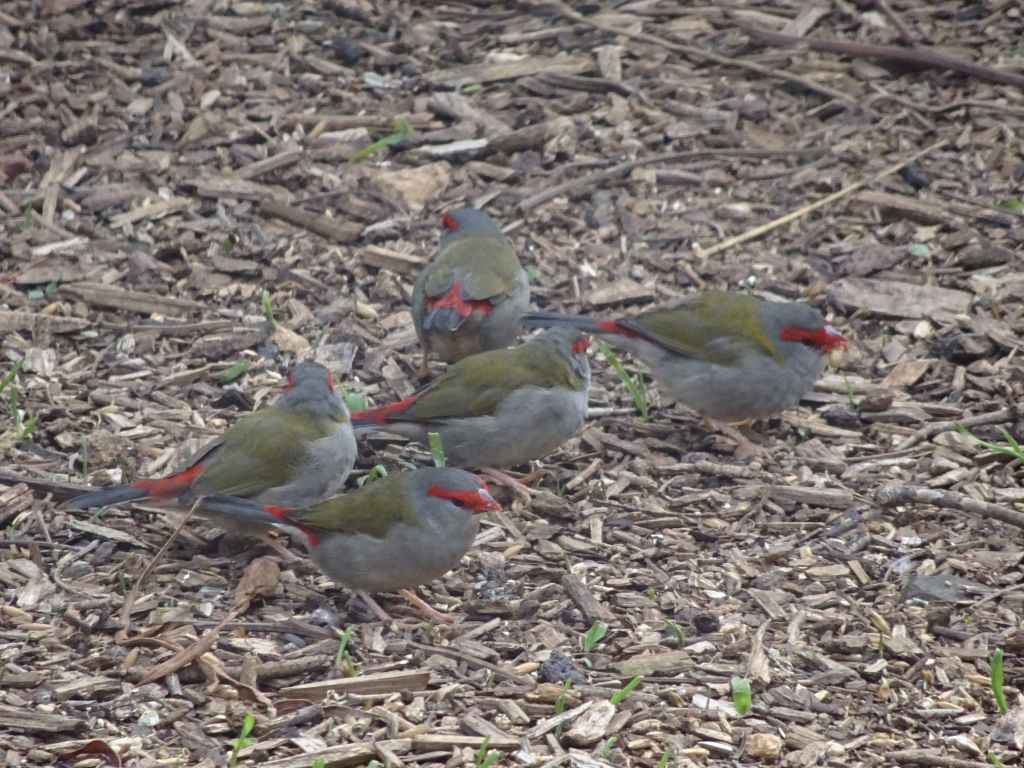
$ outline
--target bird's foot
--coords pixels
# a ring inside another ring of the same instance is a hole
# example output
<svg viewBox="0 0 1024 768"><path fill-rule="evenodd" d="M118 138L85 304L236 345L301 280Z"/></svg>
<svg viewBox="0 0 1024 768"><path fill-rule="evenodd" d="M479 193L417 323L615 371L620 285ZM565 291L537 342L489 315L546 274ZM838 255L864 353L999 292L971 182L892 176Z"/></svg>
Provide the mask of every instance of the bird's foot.
<svg viewBox="0 0 1024 768"><path fill-rule="evenodd" d="M356 593L373 614L379 618L386 626L393 628L397 626L395 621L380 605L369 593L359 590Z"/></svg>
<svg viewBox="0 0 1024 768"><path fill-rule="evenodd" d="M424 351L416 377L416 381L424 381L430 377L430 370L428 362L428 353Z"/></svg>
<svg viewBox="0 0 1024 768"><path fill-rule="evenodd" d="M454 623L456 616L439 611L431 606L412 591L408 589L402 589L397 592L401 596L423 615L431 620L443 623Z"/></svg>
<svg viewBox="0 0 1024 768"><path fill-rule="evenodd" d="M530 487L519 480L504 472L495 468L484 468L479 470L479 474L483 475L500 485L507 487L514 492L517 498L525 505L529 504L533 496L536 496L539 492Z"/></svg>
<svg viewBox="0 0 1024 768"><path fill-rule="evenodd" d="M705 417L703 421L706 428L710 431L718 432L732 440L736 445L734 452L735 457L739 459L747 459L768 454L769 450L764 446L758 445L745 436L737 427L729 424L714 421ZM752 423L751 420L745 423Z"/></svg>

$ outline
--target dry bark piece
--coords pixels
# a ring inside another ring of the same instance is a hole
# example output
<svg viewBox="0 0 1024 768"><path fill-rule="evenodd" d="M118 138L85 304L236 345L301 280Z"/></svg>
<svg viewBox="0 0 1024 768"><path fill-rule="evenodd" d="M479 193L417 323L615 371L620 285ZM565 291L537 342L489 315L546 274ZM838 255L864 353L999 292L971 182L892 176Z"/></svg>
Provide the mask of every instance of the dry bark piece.
<svg viewBox="0 0 1024 768"><path fill-rule="evenodd" d="M931 285L922 285L871 278L847 277L830 284L827 290L829 301L840 307L851 309L861 309L890 317L918 318L941 317L966 313L970 307L971 295L962 291Z"/></svg>

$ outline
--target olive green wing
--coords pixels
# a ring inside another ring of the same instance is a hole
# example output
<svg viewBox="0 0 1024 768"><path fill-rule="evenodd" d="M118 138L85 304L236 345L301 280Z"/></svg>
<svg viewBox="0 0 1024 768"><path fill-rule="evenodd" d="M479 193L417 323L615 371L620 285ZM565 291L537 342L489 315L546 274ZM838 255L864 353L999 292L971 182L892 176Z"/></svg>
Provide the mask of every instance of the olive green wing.
<svg viewBox="0 0 1024 768"><path fill-rule="evenodd" d="M432 266L425 282L425 290L428 297L441 297L448 293L457 282L460 286L459 295L465 300L481 301L504 295L513 289L521 268L514 250L503 236L490 234L466 235L453 241L440 253Z"/></svg>
<svg viewBox="0 0 1024 768"><path fill-rule="evenodd" d="M771 356L781 362L781 354L764 328L758 312L759 301L751 296L721 292L707 292L668 308L652 310L632 318L616 321L621 325L678 354L722 365L736 364L744 353L754 349Z"/></svg>
<svg viewBox="0 0 1024 768"><path fill-rule="evenodd" d="M402 474L392 474L368 484L353 492L326 500L292 516L298 522L321 531L346 534L363 534L379 539L385 537L393 525L401 522L410 525L419 525L406 492Z"/></svg>
<svg viewBox="0 0 1024 768"><path fill-rule="evenodd" d="M485 352L465 358L451 366L445 373L421 391L416 400L401 414L395 417L403 420L420 421L490 415L496 412L500 403L514 391L524 387L551 388L562 387L578 390L583 386L567 362L545 345L528 343L519 347Z"/></svg>
<svg viewBox="0 0 1024 768"><path fill-rule="evenodd" d="M196 493L214 493L244 497L254 496L285 483L306 463L305 446L328 435L332 426L329 420L319 419L295 409L286 410L269 408L248 415L241 419L222 436L215 450L208 452L203 462L207 467L192 487Z"/></svg>

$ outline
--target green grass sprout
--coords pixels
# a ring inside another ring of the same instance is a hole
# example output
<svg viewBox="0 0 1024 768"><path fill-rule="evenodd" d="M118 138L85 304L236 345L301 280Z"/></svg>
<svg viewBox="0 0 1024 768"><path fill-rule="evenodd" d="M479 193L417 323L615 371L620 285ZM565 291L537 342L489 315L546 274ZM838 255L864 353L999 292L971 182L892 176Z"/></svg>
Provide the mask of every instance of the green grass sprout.
<svg viewBox="0 0 1024 768"><path fill-rule="evenodd" d="M236 768L240 751L251 744L255 743L255 739L249 738L252 732L255 724L255 719L253 713L247 713L244 720L239 736L233 743L229 763L230 768Z"/></svg>
<svg viewBox="0 0 1024 768"><path fill-rule="evenodd" d="M475 764L476 768L490 768L496 764L500 756L499 752L488 749L490 737L486 735L475 757Z"/></svg>
<svg viewBox="0 0 1024 768"><path fill-rule="evenodd" d="M24 358L15 363L11 370L0 380L0 394L8 387L21 370L24 364Z"/></svg>
<svg viewBox="0 0 1024 768"><path fill-rule="evenodd" d="M429 449L435 466L443 469L446 465L445 453L440 435L436 432L428 432Z"/></svg>
<svg viewBox="0 0 1024 768"><path fill-rule="evenodd" d="M675 636L677 647L682 649L685 645L685 632L679 624L672 619L664 618L663 622L667 628L673 632Z"/></svg>
<svg viewBox="0 0 1024 768"><path fill-rule="evenodd" d="M349 160L349 164L356 164L369 157L386 147L400 142L405 139L412 130L410 125L405 121L400 119L395 121L394 132L364 147L356 152Z"/></svg>
<svg viewBox="0 0 1024 768"><path fill-rule="evenodd" d="M262 305L265 316L272 332L276 332L278 327L274 316L270 293L267 289L264 289L262 293Z"/></svg>
<svg viewBox="0 0 1024 768"><path fill-rule="evenodd" d="M998 710L1003 715L1007 714L1008 709L1004 687L1004 673L1003 669L1004 653L1002 648L997 648L991 657L990 674L990 683L992 692L995 699Z"/></svg>
<svg viewBox="0 0 1024 768"><path fill-rule="evenodd" d="M363 487L365 484L375 482L375 481L388 475L387 469L382 465L378 464L373 466L368 473L359 477L356 481L358 487Z"/></svg>
<svg viewBox="0 0 1024 768"><path fill-rule="evenodd" d="M353 625L344 630L341 637L339 647L335 659L335 667L343 671L346 677L356 677L356 672L353 659L347 648L351 636L355 628Z"/></svg>
<svg viewBox="0 0 1024 768"><path fill-rule="evenodd" d="M583 639L583 649L584 653L591 653L594 648L607 634L608 627L602 621L595 621L589 629Z"/></svg>
<svg viewBox="0 0 1024 768"><path fill-rule="evenodd" d="M633 376L628 373L619 359L611 350L605 342L597 340L597 345L602 354L613 368L629 392L644 422L650 422L650 417L647 400L646 384L641 374Z"/></svg>
<svg viewBox="0 0 1024 768"><path fill-rule="evenodd" d="M621 689L617 691L611 696L609 700L612 705L617 707L625 701L638 686L644 681L644 675L637 675Z"/></svg>
<svg viewBox="0 0 1024 768"><path fill-rule="evenodd" d="M737 676L731 678L731 686L733 703L736 710L741 717L746 714L751 710L752 704L752 697L750 681L748 678Z"/></svg>
<svg viewBox="0 0 1024 768"><path fill-rule="evenodd" d="M978 437L971 432L963 425L959 423L954 424L956 431L991 451L1017 459L1024 460L1024 449L1019 443L1005 428L1001 428L1002 435L1006 441L1005 445L990 442Z"/></svg>
<svg viewBox="0 0 1024 768"><path fill-rule="evenodd" d="M222 374L222 381L226 383L231 383L237 379L249 370L250 364L244 360L233 365Z"/></svg>

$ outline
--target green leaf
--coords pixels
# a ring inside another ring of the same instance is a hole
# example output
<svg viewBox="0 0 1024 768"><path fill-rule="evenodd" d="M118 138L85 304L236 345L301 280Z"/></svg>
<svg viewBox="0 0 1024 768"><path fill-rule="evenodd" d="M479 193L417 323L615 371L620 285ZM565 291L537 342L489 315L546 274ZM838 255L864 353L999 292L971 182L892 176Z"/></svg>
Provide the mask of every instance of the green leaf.
<svg viewBox="0 0 1024 768"><path fill-rule="evenodd" d="M445 454L440 435L436 432L428 432L429 449L435 466L441 468L446 467L446 461Z"/></svg>
<svg viewBox="0 0 1024 768"><path fill-rule="evenodd" d="M749 712L752 706L752 697L750 681L748 678L734 676L731 680L732 697L734 706L739 715L743 716Z"/></svg>
<svg viewBox="0 0 1024 768"><path fill-rule="evenodd" d="M462 87L461 92L468 95L479 91L483 89L483 85L479 83L471 83L473 84L468 84Z"/></svg>
<svg viewBox="0 0 1024 768"><path fill-rule="evenodd" d="M411 131L411 127L405 120L398 120L395 124L395 132L384 137L364 147L356 152L349 160L349 164L356 164L386 147L400 142L407 137Z"/></svg>
<svg viewBox="0 0 1024 768"><path fill-rule="evenodd" d="M358 487L361 487L368 483L372 483L378 479L387 476L388 472L386 468L382 465L378 464L371 468L371 470L366 474L358 478L356 482Z"/></svg>
<svg viewBox="0 0 1024 768"><path fill-rule="evenodd" d="M928 245L924 243L915 243L907 246L907 251L910 256L917 258L926 258L931 255L931 251Z"/></svg>
<svg viewBox="0 0 1024 768"><path fill-rule="evenodd" d="M244 374L249 369L250 365L248 362L242 361L233 365L222 374L222 380L226 383L230 383L234 381Z"/></svg>
<svg viewBox="0 0 1024 768"><path fill-rule="evenodd" d="M351 412L365 410L367 406L365 397L359 393L342 392L342 399L346 406Z"/></svg>
<svg viewBox="0 0 1024 768"><path fill-rule="evenodd" d="M1024 201L1019 198L1011 198L1002 202L1001 206L1008 209L1021 212L1024 212Z"/></svg>

